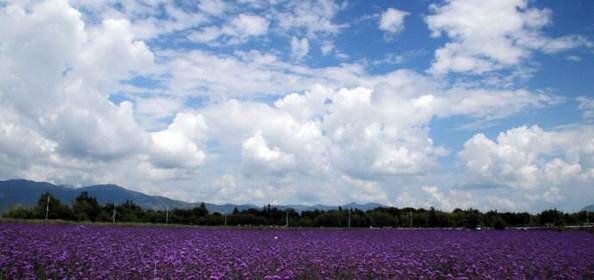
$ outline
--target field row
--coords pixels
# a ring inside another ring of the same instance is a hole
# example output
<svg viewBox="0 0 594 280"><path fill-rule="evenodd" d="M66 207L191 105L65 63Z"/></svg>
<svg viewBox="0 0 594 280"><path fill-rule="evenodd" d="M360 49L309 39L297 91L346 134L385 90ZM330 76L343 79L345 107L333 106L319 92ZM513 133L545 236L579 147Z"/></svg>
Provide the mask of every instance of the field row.
<svg viewBox="0 0 594 280"><path fill-rule="evenodd" d="M0 224L0 271L5 279L23 278L118 279L376 279L594 279L594 235L583 231L458 231L436 230L293 230L120 227L80 225L32 225Z"/></svg>

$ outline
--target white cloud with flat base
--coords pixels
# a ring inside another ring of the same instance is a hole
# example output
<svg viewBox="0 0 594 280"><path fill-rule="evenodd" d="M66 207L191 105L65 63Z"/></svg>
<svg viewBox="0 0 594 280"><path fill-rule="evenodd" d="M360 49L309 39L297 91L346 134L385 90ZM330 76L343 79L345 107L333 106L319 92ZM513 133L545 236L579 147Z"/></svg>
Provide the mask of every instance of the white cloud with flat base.
<svg viewBox="0 0 594 280"><path fill-rule="evenodd" d="M10 1L0 6L0 177L42 180L68 184L115 183L141 191L191 201L250 203L319 203L376 202L398 206L436 207L444 209L475 207L509 210L531 210L551 207L574 210L592 202L594 140L590 96L572 97L554 89L533 87L504 78L506 71L529 72L524 80L538 75L538 67L522 68L530 57L580 49L585 60L592 48L590 39L581 34L547 35L544 28L552 25L552 10L533 7L529 1L515 0L486 3L481 1L453 0L427 6L426 16L385 6L378 22L365 26L365 20L340 18L352 5L343 1L263 2L202 1L184 6L169 2L140 3L132 0L117 5L101 2L55 0L35 3ZM402 36L418 23L429 29L424 40L444 39L423 67L406 67L407 61L385 62L381 71L373 68L373 53L360 54L341 41L350 32L376 32L377 42L389 46L381 57L398 54L383 35ZM562 114L553 110L575 103L578 119L565 125L543 127L536 118L528 126L517 122L528 112ZM448 73L456 73L466 78L448 78ZM377 19L375 7L367 17ZM439 129L449 131L449 135L435 134Z"/></svg>

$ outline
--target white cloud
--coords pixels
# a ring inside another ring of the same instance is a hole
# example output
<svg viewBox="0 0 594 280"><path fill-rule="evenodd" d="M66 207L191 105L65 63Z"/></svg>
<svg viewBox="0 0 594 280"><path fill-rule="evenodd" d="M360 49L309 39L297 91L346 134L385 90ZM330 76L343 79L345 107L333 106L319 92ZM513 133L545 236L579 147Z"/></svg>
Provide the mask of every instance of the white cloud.
<svg viewBox="0 0 594 280"><path fill-rule="evenodd" d="M581 61L581 57L580 56L572 55L568 55L570 56L566 56L565 59L569 61L577 62Z"/></svg>
<svg viewBox="0 0 594 280"><path fill-rule="evenodd" d="M442 116L455 115L459 114L473 116L484 121L499 119L515 114L520 113L528 107L535 108L543 108L556 105L564 102L564 98L544 93L533 93L526 90L487 90L471 88L471 89L460 88L451 90L445 99L438 98L424 100L429 103L424 105L428 105L440 106Z"/></svg>
<svg viewBox="0 0 594 280"><path fill-rule="evenodd" d="M423 206L423 207L427 208L431 207L435 207L442 210L451 211L455 208L459 208L464 209L472 207L475 201L473 196L469 191L450 190L446 193L440 191L438 187L434 186L422 186L421 188L424 193L428 196Z"/></svg>
<svg viewBox="0 0 594 280"><path fill-rule="evenodd" d="M318 68L311 68L303 65L284 61L274 54L255 51L245 52L238 51L233 55L218 55L203 51L194 50L181 53L163 52L161 58L165 61L162 72L167 76L163 80L164 87L169 91L174 92L179 95L206 96L216 99L221 97L247 99L252 99L267 96L282 96L292 92L303 92L318 84L334 88L354 87L361 86L371 88L381 85L385 88L393 86L399 87L404 83L407 94L417 94L428 91L432 92L439 91L440 85L435 85L436 81L429 77L410 71L403 70L391 72L384 75L371 76L361 64L347 64Z"/></svg>
<svg viewBox="0 0 594 280"><path fill-rule="evenodd" d="M173 121L166 130L151 133L152 144L151 153L151 159L156 166L164 168L173 168L180 167L191 168L199 166L204 162L206 156L201 147L206 141L206 134L207 128L202 116L190 113L178 113Z"/></svg>
<svg viewBox="0 0 594 280"><path fill-rule="evenodd" d="M589 41L582 37L574 35L557 38L550 38L541 33L542 28L551 24L551 11L547 9L531 8L527 0L510 0L486 2L475 0L450 0L441 5L431 5L431 14L425 18L433 37L438 37L443 34L452 40L435 51L435 59L430 71L438 75L453 72L479 74L518 65L531 55L532 50L540 50L546 53L554 53L581 46L592 45Z"/></svg>
<svg viewBox="0 0 594 280"><path fill-rule="evenodd" d="M354 190L351 195L350 201L379 203L386 205L392 205L392 203L388 197L386 193L377 182L365 180L358 179L345 175L343 175L341 179L346 183L350 185Z"/></svg>
<svg viewBox="0 0 594 280"><path fill-rule="evenodd" d="M409 105L405 103L371 101L372 90L360 88L335 92L327 88L318 87L303 95L290 95L276 101L274 107L234 101L222 107L213 107L205 112L206 120L217 130L212 134L230 151L235 150L234 145L241 145L243 156L255 162L270 162L271 166L295 167L300 174L324 174L325 170L332 172L340 172L359 177L367 177L374 174L416 174L424 172L432 163L436 156L443 155L442 148L434 148L425 128L416 128L417 122L397 121L396 116L407 112L391 113L389 108L405 108ZM278 159L285 164L277 163L272 159ZM246 139L239 144L237 139Z"/></svg>
<svg viewBox="0 0 594 280"><path fill-rule="evenodd" d="M226 3L221 0L200 0L198 6L201 10L209 14L219 16L223 14L227 8L228 8Z"/></svg>
<svg viewBox="0 0 594 280"><path fill-rule="evenodd" d="M182 100L168 97L142 97L134 100L135 108L135 115L142 126L150 129L153 128L159 128L163 119L174 116L178 112L182 110L184 106Z"/></svg>
<svg viewBox="0 0 594 280"><path fill-rule="evenodd" d="M246 153L245 142L250 138L251 147L257 147L261 136L268 150L293 156L296 164L291 166L306 174L314 170L328 170L345 173L351 176L367 177L382 174L388 175L421 174L432 169L437 158L448 153L444 148L434 146L428 134L428 125L433 116L472 115L492 119L515 112L521 108L539 106L538 96L523 93L526 102L512 95L498 92L482 93L493 98L483 100L479 93L476 98L471 94L450 93L442 95L435 91L436 96L428 95L404 98L408 86L414 84L419 86L420 82L409 78L403 71L402 75L394 75L388 80L401 85L380 91L363 88L335 90L319 85L302 94L290 94L275 101L273 106L248 102L231 101L219 106L211 106L204 112L207 123L215 130L212 135L231 151L238 150L238 145ZM506 99L519 101L515 108L504 103L500 106L494 105ZM461 102L468 102L470 107L460 106ZM449 110L458 106L461 110Z"/></svg>
<svg viewBox="0 0 594 280"><path fill-rule="evenodd" d="M300 60L304 58L308 54L309 50L309 42L307 38L303 38L299 39L294 36L293 36L290 43L291 45L291 55L296 59Z"/></svg>
<svg viewBox="0 0 594 280"><path fill-rule="evenodd" d="M146 135L134 120L132 104L127 101L115 106L99 91L117 83L113 80L130 78L132 73L147 70L153 63L153 54L142 42L134 40L125 21L104 21L97 27L86 27L79 13L62 1L52 1L33 5L29 11L19 6L10 6L2 9L1 26L7 28L3 41L4 48L0 55L2 62L0 84L0 101L5 110L13 110L21 114L16 119L37 131L45 138L57 143L56 150L66 155L109 159L138 152L147 142ZM21 34L32 36L33 41Z"/></svg>
<svg viewBox="0 0 594 280"><path fill-rule="evenodd" d="M379 29L392 34L396 34L400 32L404 29L404 19L409 13L396 9L392 8L388 8L387 10L382 13L379 23Z"/></svg>
<svg viewBox="0 0 594 280"><path fill-rule="evenodd" d="M240 14L231 22L238 34L244 34L248 36L257 36L266 34L269 24L268 20L262 17L254 15L244 14Z"/></svg>
<svg viewBox="0 0 594 280"><path fill-rule="evenodd" d="M268 33L299 35L309 38L337 34L342 26L334 23L334 19L338 12L345 7L346 3L337 3L333 0L288 2L260 2L252 1L228 2L209 0L199 2L198 8L203 12L211 16L218 16L221 20L213 20L208 16L203 18L210 19L208 27L205 23L208 21L204 20L190 24L190 20L183 16L184 10L171 5L171 10L177 10L180 19L175 22L188 22L185 29L196 27L186 34L188 39L194 42L205 43L211 46L220 46L245 43L250 37L266 35ZM143 29L153 30L157 29L153 20L149 23L143 19ZM184 30L181 26L170 30ZM165 32L154 31L153 33L165 34ZM226 17L221 17L224 13Z"/></svg>
<svg viewBox="0 0 594 280"><path fill-rule="evenodd" d="M333 50L334 52L335 46L332 42L328 41L324 41L321 46L320 48L320 52L324 55L327 55L330 54Z"/></svg>
<svg viewBox="0 0 594 280"><path fill-rule="evenodd" d="M577 194L591 196L592 190L588 187L593 179L594 161L594 128L587 126L573 127L547 131L537 126L528 127L523 126L500 133L495 141L488 139L484 134L478 134L474 136L464 144L464 149L458 154L465 168L475 179L497 185L506 186L515 190L518 195L517 200L528 199L537 201L558 202L564 198L568 201L577 200L581 203L588 203Z"/></svg>
<svg viewBox="0 0 594 280"><path fill-rule="evenodd" d="M531 154L517 159L502 152L514 145L477 136L470 139L460 157L468 173L453 175L442 183L440 160L451 152L432 139L432 122L458 116L475 126L524 112L556 105L564 99L545 92L517 87L485 87L480 83L457 83L405 69L375 75L362 63L344 63L321 67L308 66L306 62L317 65L310 47L319 46L321 55L345 56L334 44L333 36L343 29L335 17L347 4L328 1L283 3L203 1L182 6L172 3L124 1L116 10L112 3L51 1L42 3L8 4L0 8L0 138L0 177L21 177L73 184L118 183L144 191L183 199L241 203L292 202L298 203L395 202L444 208L482 204L510 208L522 205L516 197L498 193L483 196L450 187L465 174L484 181L494 177L502 185L514 185L530 201L567 204L572 201L564 185L573 182L579 185L592 180L591 143L579 138L592 133L587 130L567 136L570 130L549 132L567 140L550 148L534 139L537 151L525 152L530 147L513 148L512 155ZM578 36L549 39L536 32L549 21L545 10L520 9L521 15L533 17L525 21L525 29L539 36L508 39L519 49L556 52L588 43ZM288 59L278 50L248 50L236 45L253 40L267 46L270 34L290 39L293 55ZM501 56L481 50L470 55L470 61L486 62L484 69L514 61L514 56ZM403 26L392 19L385 24L386 31L396 33ZM467 35L448 35L464 51ZM549 133L530 128L536 135L527 138L550 139ZM577 100L585 113L591 110L587 96ZM209 45L185 49L188 39ZM531 190L546 179L548 186L535 195ZM402 59L394 55L385 61L396 63ZM513 166L508 174L502 174L505 164ZM250 10L241 10L239 5L250 5ZM476 167L488 164L485 173ZM448 33L449 25L437 28ZM568 148L573 143L583 148Z"/></svg>
<svg viewBox="0 0 594 280"><path fill-rule="evenodd" d="M557 38L539 38L542 40L536 40L534 43L534 47L541 49L545 53L553 54L581 47L592 48L594 45L594 43L590 41L586 38L580 35L570 35Z"/></svg>
<svg viewBox="0 0 594 280"><path fill-rule="evenodd" d="M15 170L29 168L31 162L49 157L57 149L57 143L45 138L37 132L25 126L20 125L16 122L8 121L11 117L5 111L1 116L4 121L0 123L0 155L0 161L4 167L0 172L4 173L11 169Z"/></svg>
<svg viewBox="0 0 594 280"><path fill-rule="evenodd" d="M223 30L216 26L208 26L210 27L205 27L198 31L191 32L187 37L190 40L194 42L203 43L207 43L215 41L220 37L223 35Z"/></svg>
<svg viewBox="0 0 594 280"><path fill-rule="evenodd" d="M211 128L210 133L215 138L225 147L226 155L242 154L250 161L264 163L268 157L261 156L267 154L278 154L278 159L287 164L281 164L281 171L287 171L288 167L295 167L306 173L311 172L323 172L326 159L324 153L327 147L318 124L308 119L297 120L286 113L268 105L250 102L241 102L233 100L207 108L204 112L205 117ZM275 171L274 168L268 168L261 171L271 170ZM259 153L267 150L272 153ZM273 160L272 165L276 164Z"/></svg>
<svg viewBox="0 0 594 280"><path fill-rule="evenodd" d="M227 24L221 27L215 25L202 28L201 30L191 32L186 38L194 42L207 43L216 46L221 44L224 45L231 45L245 42L252 37L261 36L267 33L269 25L269 21L262 17L256 15L244 14L240 14L235 17Z"/></svg>
<svg viewBox="0 0 594 280"><path fill-rule="evenodd" d="M424 172L432 163L436 151L427 135L427 131L421 127L415 127L415 125L424 124L424 119L406 120L399 118L407 113L408 102L397 98L393 99L381 99L371 94L380 95L364 88L356 88L352 90L342 90L331 97L327 115L323 117L325 131L339 151L335 156L336 164L351 174L416 174Z"/></svg>
<svg viewBox="0 0 594 280"><path fill-rule="evenodd" d="M342 26L333 22L334 18L340 10L344 8L347 2L337 3L332 0L313 1L309 0L305 1L290 2L287 6L282 8L274 14L279 23L280 27L285 30L302 29L310 36L312 36L317 33L328 33L333 34L338 33Z"/></svg>
<svg viewBox="0 0 594 280"><path fill-rule="evenodd" d="M254 172L258 172L263 169L266 170L270 170L274 172L285 171L295 165L295 160L293 154L288 154L282 151L277 147L269 147L268 143L263 137L261 132L256 132L255 135L245 140L242 145L242 159L247 166L248 170L252 170Z"/></svg>
<svg viewBox="0 0 594 280"><path fill-rule="evenodd" d="M116 80L125 80L131 78L133 74L149 70L153 64L154 56L143 41L135 40L134 35L131 33L129 20L121 19L108 19L103 21L102 25L97 28L90 28L88 36L89 40L84 46L78 58L77 65L73 65L75 72L82 72L87 82L93 80L102 84Z"/></svg>
<svg viewBox="0 0 594 280"><path fill-rule="evenodd" d="M301 91L315 83L309 78L314 74L309 69L297 67L282 61L276 56L259 52L247 53L239 57L233 56L214 55L203 51L192 51L181 54L173 54L164 70L172 77L165 82L169 90L180 95L200 94L215 97L220 96L239 97L253 97L265 95L279 95L296 90ZM340 72L344 69L336 69L336 72Z"/></svg>
<svg viewBox="0 0 594 280"><path fill-rule="evenodd" d="M75 8L84 12L86 17L92 20L111 19L127 19L131 24L130 28L134 33L136 38L143 39L149 39L203 25L209 21L209 17L207 13L200 12L193 9L182 8L172 1L122 1L118 2L112 1L100 1L72 0L68 2ZM207 2L218 2L216 1L204 1Z"/></svg>
<svg viewBox="0 0 594 280"><path fill-rule="evenodd" d="M594 119L594 98L582 96L581 96L576 98L576 99L578 103L578 107L582 112L582 118L588 121L593 121Z"/></svg>

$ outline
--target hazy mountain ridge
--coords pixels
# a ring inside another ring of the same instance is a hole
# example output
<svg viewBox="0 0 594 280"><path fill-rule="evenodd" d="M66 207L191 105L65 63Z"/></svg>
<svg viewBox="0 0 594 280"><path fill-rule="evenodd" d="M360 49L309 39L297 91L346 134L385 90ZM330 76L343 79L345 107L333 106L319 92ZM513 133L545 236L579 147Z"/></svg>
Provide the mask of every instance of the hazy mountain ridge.
<svg viewBox="0 0 594 280"><path fill-rule="evenodd" d="M38 182L20 179L14 179L12 180L0 181L0 213L14 205L33 206L44 192L50 192L59 199L62 203L71 203L81 192L85 191L97 199L100 204L114 202L118 204L130 200L142 207L147 209L184 208L192 208L199 205L202 202L187 202L168 198L161 196L154 196L135 191L129 190L123 187L112 184L104 184L87 186L78 188L69 186L57 185L46 182ZM205 203L210 212L216 212L231 213L236 206L239 210L262 207L264 205L244 204L219 204ZM282 209L292 208L298 211L315 210L313 209L324 210L336 209L338 206L316 204L311 206L303 205L274 205ZM341 207L345 208L355 208L363 210L368 210L382 206L381 204L373 203L360 204L354 203L350 203Z"/></svg>

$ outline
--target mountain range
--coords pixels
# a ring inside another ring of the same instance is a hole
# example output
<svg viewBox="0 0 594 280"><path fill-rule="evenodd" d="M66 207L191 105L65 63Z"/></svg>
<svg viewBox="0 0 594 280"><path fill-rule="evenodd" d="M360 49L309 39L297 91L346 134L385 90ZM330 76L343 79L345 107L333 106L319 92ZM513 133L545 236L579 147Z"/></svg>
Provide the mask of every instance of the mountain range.
<svg viewBox="0 0 594 280"><path fill-rule="evenodd" d="M115 202L116 204L120 204L128 200L146 209L162 210L167 208L171 209L175 208L186 209L196 207L202 202L188 202L176 200L161 196L148 195L140 192L129 190L123 187L112 184L93 185L82 187L76 187L52 184L47 182L38 182L20 179L14 179L12 180L0 181L0 213L15 205L20 205L29 207L35 205L40 196L45 192L49 192L63 203L71 203L81 192L85 191L91 196L95 197L100 204ZM235 207L242 210L261 207L264 205L244 204L222 204L204 203L210 212L214 212L231 213ZM274 205L278 208L285 209L292 208L299 212L310 210L327 210L339 208L338 206L322 205L319 204L310 206L306 205ZM373 203L360 204L356 203L351 203L340 206L344 208L354 208L364 210L363 211L383 206L381 204Z"/></svg>

